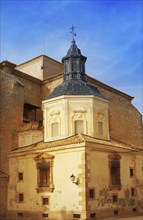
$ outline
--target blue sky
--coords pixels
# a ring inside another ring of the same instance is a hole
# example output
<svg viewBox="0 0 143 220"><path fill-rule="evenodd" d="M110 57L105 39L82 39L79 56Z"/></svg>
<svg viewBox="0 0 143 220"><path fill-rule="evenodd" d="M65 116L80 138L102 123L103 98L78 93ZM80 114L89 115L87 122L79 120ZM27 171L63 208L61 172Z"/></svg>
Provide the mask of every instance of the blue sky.
<svg viewBox="0 0 143 220"><path fill-rule="evenodd" d="M11 0L7 1L1 0L1 19L0 23L1 31L1 36L0 57L1 61L6 60L19 64L37 56L41 54L45 54L59 61L66 53L68 48L69 48L72 37L70 33L70 28L72 25L76 26L76 42L83 55L87 56L86 69L86 73L91 76L104 83L135 97L133 103L138 110L142 112L143 99L142 94L143 90L142 86L143 82L142 71L142 49L143 45L142 40L142 1L138 0L116 0L112 1L94 0L62 0L54 0L16 1Z"/></svg>

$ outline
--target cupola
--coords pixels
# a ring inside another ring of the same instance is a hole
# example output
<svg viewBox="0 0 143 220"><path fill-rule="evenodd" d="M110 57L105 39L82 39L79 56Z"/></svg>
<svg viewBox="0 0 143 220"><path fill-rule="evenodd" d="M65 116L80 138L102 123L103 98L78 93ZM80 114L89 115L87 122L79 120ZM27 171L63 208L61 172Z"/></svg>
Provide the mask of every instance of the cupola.
<svg viewBox="0 0 143 220"><path fill-rule="evenodd" d="M87 58L86 57L82 55L80 50L77 46L75 40L73 39L66 55L62 59L62 61L64 65L64 73L63 82L57 87L56 87L52 93L47 99L49 99L60 96L65 95L92 95L104 98L103 96L96 87L91 84L87 82L87 78L85 72L85 63Z"/></svg>
<svg viewBox="0 0 143 220"><path fill-rule="evenodd" d="M62 62L64 63L64 79L65 81L72 80L72 79L74 80L78 79L77 80L81 79L80 80L86 81L85 72L85 63L87 58L86 57L82 55L80 50L77 46L75 40L73 39L71 43L71 45L68 51L66 56L62 58Z"/></svg>
<svg viewBox="0 0 143 220"><path fill-rule="evenodd" d="M44 120L44 142L60 139L73 135L80 134L84 134L92 136L97 138L104 139L109 139L108 118L108 102L100 92L96 86L92 84L87 81L87 77L85 73L85 64L87 57L83 56L80 50L77 46L74 37L65 57L61 58L64 65L64 72L63 81L60 85L55 88L49 97L43 102Z"/></svg>

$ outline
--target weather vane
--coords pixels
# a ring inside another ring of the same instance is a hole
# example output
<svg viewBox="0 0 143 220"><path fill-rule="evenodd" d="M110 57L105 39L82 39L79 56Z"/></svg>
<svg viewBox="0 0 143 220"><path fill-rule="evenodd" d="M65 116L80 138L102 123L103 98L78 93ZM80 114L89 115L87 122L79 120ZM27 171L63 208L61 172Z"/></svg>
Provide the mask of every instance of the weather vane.
<svg viewBox="0 0 143 220"><path fill-rule="evenodd" d="M74 39L74 38L76 35L76 33L74 29L77 28L72 25L71 29L70 27L71 31L71 32L73 36L73 41Z"/></svg>

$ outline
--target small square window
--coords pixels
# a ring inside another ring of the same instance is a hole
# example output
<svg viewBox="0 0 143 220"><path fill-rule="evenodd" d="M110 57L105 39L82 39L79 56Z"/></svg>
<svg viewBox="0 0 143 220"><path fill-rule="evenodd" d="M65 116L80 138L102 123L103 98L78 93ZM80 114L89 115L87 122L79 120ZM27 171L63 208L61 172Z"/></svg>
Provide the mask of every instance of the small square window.
<svg viewBox="0 0 143 220"><path fill-rule="evenodd" d="M133 177L134 175L134 169L132 168L130 168L130 177Z"/></svg>
<svg viewBox="0 0 143 220"><path fill-rule="evenodd" d="M133 212L137 212L137 208L133 208L132 210Z"/></svg>
<svg viewBox="0 0 143 220"><path fill-rule="evenodd" d="M19 203L24 201L24 194L22 193L21 192L18 196Z"/></svg>
<svg viewBox="0 0 143 220"><path fill-rule="evenodd" d="M73 214L73 218L80 218L80 214Z"/></svg>
<svg viewBox="0 0 143 220"><path fill-rule="evenodd" d="M135 189L133 188L131 188L131 196L134 196L135 194Z"/></svg>
<svg viewBox="0 0 143 220"><path fill-rule="evenodd" d="M95 197L95 190L93 189L89 189L89 197L90 199L94 199Z"/></svg>
<svg viewBox="0 0 143 220"><path fill-rule="evenodd" d="M22 218L23 214L24 213L17 213L17 216L21 216Z"/></svg>
<svg viewBox="0 0 143 220"><path fill-rule="evenodd" d="M44 218L48 218L48 214L47 213L43 213L42 216Z"/></svg>
<svg viewBox="0 0 143 220"><path fill-rule="evenodd" d="M96 213L91 213L90 216L91 219L96 219Z"/></svg>
<svg viewBox="0 0 143 220"><path fill-rule="evenodd" d="M18 175L18 180L21 181L23 180L23 173L21 171Z"/></svg>
<svg viewBox="0 0 143 220"><path fill-rule="evenodd" d="M47 197L43 198L42 199L43 205L48 205L49 203L49 198Z"/></svg>
<svg viewBox="0 0 143 220"><path fill-rule="evenodd" d="M115 210L114 213L114 215L118 215L118 210Z"/></svg>
<svg viewBox="0 0 143 220"><path fill-rule="evenodd" d="M116 203L118 200L118 196L117 195L113 195L112 197L113 203Z"/></svg>

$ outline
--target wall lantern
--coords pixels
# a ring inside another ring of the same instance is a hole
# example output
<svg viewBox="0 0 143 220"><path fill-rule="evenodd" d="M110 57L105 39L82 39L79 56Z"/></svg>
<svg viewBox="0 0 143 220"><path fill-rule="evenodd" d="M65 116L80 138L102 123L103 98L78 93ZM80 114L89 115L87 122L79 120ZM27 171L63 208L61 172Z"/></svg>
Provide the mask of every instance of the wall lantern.
<svg viewBox="0 0 143 220"><path fill-rule="evenodd" d="M70 177L72 183L75 183L77 186L79 183L79 179L76 177L75 176L73 173Z"/></svg>

